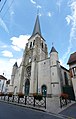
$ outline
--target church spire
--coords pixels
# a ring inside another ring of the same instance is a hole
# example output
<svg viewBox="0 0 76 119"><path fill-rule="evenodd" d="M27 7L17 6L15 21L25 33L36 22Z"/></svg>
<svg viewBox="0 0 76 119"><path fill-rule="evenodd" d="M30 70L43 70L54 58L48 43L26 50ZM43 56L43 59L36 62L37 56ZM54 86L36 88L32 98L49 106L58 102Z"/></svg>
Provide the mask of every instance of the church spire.
<svg viewBox="0 0 76 119"><path fill-rule="evenodd" d="M34 26L34 30L33 31L32 36L38 33L40 36L41 34L41 32L39 19L39 15L37 13L36 21Z"/></svg>

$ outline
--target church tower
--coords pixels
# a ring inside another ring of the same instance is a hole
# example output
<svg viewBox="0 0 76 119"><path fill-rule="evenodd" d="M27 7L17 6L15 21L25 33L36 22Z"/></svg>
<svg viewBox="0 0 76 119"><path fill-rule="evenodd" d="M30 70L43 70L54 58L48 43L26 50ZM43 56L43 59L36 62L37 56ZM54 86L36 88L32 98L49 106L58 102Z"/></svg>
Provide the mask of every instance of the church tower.
<svg viewBox="0 0 76 119"><path fill-rule="evenodd" d="M13 66L11 78L11 85L14 85L14 80L16 72L18 68L17 62L15 62L15 64Z"/></svg>
<svg viewBox="0 0 76 119"><path fill-rule="evenodd" d="M21 68L21 75L20 79L21 77L20 86L20 92L22 92L22 90L23 84L25 88L24 91L26 94L31 93L29 94L36 93L37 93L37 79L38 71L37 73L38 69L38 65L37 63L42 60L46 59L48 56L47 46L45 42L45 40L42 36L41 31L39 19L39 15L37 15L33 31L32 36L28 39L28 43L26 45L23 56L22 61L20 66ZM28 89L26 88L29 87Z"/></svg>
<svg viewBox="0 0 76 119"><path fill-rule="evenodd" d="M57 95L61 93L61 88L60 75L60 64L58 56L58 53L54 47L52 47L50 53L50 65L51 79L51 85L52 91L52 95Z"/></svg>

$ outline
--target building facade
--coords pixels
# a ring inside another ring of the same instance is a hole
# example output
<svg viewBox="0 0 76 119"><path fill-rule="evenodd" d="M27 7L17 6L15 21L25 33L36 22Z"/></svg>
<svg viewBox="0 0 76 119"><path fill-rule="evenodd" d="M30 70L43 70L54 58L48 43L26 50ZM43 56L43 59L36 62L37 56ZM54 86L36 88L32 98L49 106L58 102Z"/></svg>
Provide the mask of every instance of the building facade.
<svg viewBox="0 0 76 119"><path fill-rule="evenodd" d="M74 91L75 97L75 101L76 99L76 52L75 52L71 54L68 61L69 68L70 74L71 79Z"/></svg>
<svg viewBox="0 0 76 119"><path fill-rule="evenodd" d="M50 53L50 57L48 57L48 50L47 45L45 40L42 36L41 31L39 19L39 16L37 15L35 24L33 32L31 36L28 40L28 43L27 43L23 54L22 61L19 67L18 68L17 61L13 66L11 78L11 82L9 88L9 92L13 92L15 94L19 92L22 92L27 95L31 95L35 93L38 93L49 96L58 95L62 92L62 86L64 85L68 85L70 84L69 75L69 71L65 68L61 66L59 60L58 53L54 47L52 46Z"/></svg>

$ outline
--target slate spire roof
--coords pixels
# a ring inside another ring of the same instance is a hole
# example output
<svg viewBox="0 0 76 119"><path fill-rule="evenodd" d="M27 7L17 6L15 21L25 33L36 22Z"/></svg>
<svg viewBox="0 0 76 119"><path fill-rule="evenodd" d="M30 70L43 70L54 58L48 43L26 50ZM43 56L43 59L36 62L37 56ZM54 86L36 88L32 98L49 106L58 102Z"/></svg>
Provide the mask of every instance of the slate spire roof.
<svg viewBox="0 0 76 119"><path fill-rule="evenodd" d="M14 62L16 63L12 66L18 67L17 62Z"/></svg>
<svg viewBox="0 0 76 119"><path fill-rule="evenodd" d="M39 15L37 15L36 20L34 27L34 29L32 35L32 36L38 33L41 37L41 32L39 19Z"/></svg>
<svg viewBox="0 0 76 119"><path fill-rule="evenodd" d="M58 53L54 47L53 45L50 52L50 53L53 52L57 52Z"/></svg>

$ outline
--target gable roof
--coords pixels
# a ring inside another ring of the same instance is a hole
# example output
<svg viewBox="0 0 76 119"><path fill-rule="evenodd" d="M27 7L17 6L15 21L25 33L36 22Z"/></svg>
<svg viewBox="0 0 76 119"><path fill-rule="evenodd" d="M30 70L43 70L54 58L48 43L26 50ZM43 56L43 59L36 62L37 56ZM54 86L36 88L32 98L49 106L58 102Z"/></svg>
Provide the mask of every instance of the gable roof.
<svg viewBox="0 0 76 119"><path fill-rule="evenodd" d="M67 64L71 64L76 62L76 52L75 52L71 54Z"/></svg>
<svg viewBox="0 0 76 119"><path fill-rule="evenodd" d="M2 75L0 75L0 80L8 80Z"/></svg>

